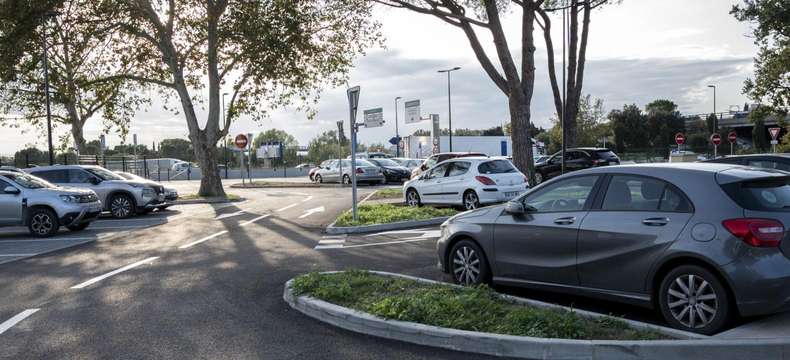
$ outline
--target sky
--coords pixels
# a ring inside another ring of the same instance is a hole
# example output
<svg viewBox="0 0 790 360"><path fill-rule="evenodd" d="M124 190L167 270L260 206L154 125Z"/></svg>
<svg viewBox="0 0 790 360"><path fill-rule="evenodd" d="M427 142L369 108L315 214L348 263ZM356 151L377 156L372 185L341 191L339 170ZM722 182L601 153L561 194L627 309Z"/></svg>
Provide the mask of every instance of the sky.
<svg viewBox="0 0 790 360"><path fill-rule="evenodd" d="M607 111L632 103L642 107L654 99L671 99L685 115L713 111L713 93L708 84L717 85L716 111L726 111L735 106L742 107L748 100L741 92L743 81L753 73L753 59L757 50L749 36L749 26L736 21L728 12L736 0L623 0L622 4L598 9L592 14L583 93L602 100ZM402 136L430 126L428 122L403 124L403 100L420 99L422 114L439 114L442 127L448 127L447 76L436 71L457 66L462 68L452 73L452 127L479 129L500 125L509 121L507 98L493 84L479 65L463 33L433 17L403 10L380 7L375 10L386 39L384 48L373 48L357 60L350 74L349 86L361 86L359 120L364 109L383 107L385 122L382 128L361 129L358 136L361 143L385 142L395 134L395 98L399 96L399 131ZM231 133L258 133L273 128L287 130L302 146L324 131L336 129L336 121L344 120L348 132L348 105L345 88L325 88L317 105L317 114L313 120L291 108L276 109L268 120L257 122L243 118L232 124ZM183 116L164 110L162 101L157 100L134 116L126 143L132 142L131 134L138 134L138 143L149 145L166 138L186 138L188 131ZM537 126L550 127L554 110L547 70L545 46L540 33L536 31L537 47L536 60L537 76L532 106L532 120ZM0 154L10 155L29 144L46 149L46 136L30 129L1 127ZM513 12L503 17L512 51L519 52L520 14ZM102 129L100 118L86 125L85 134L88 140L97 139ZM558 17L553 23L555 49L562 43ZM481 40L495 61L490 37L481 33ZM110 133L106 138L110 147L122 143L122 138ZM67 128L56 129L56 135L66 134Z"/></svg>

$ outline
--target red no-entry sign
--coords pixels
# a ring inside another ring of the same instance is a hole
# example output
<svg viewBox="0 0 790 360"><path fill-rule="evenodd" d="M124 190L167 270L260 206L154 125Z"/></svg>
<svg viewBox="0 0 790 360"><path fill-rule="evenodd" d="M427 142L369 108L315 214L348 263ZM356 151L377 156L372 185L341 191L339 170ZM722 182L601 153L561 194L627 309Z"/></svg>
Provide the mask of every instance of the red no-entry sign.
<svg viewBox="0 0 790 360"><path fill-rule="evenodd" d="M721 135L717 133L715 133L711 135L710 139L711 143L712 143L716 146L720 145L722 140Z"/></svg>
<svg viewBox="0 0 790 360"><path fill-rule="evenodd" d="M737 141L737 134L735 131L731 131L728 135L728 141L731 143L736 143Z"/></svg>
<svg viewBox="0 0 790 360"><path fill-rule="evenodd" d="M685 142L685 135L682 133L677 133L675 136L675 140L678 145L683 145Z"/></svg>
<svg viewBox="0 0 790 360"><path fill-rule="evenodd" d="M248 140L247 136L243 134L240 134L235 137L234 144L240 149L244 149L246 148L248 144Z"/></svg>

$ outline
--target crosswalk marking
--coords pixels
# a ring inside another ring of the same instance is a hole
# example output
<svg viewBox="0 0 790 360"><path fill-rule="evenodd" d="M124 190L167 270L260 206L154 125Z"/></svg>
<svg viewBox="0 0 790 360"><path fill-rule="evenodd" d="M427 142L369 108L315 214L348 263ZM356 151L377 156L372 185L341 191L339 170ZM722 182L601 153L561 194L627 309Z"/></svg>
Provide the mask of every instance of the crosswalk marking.
<svg viewBox="0 0 790 360"><path fill-rule="evenodd" d="M325 249L342 248L346 240L346 235L341 235L337 236L337 235L331 236L333 235L329 235L323 237L315 247L316 250Z"/></svg>

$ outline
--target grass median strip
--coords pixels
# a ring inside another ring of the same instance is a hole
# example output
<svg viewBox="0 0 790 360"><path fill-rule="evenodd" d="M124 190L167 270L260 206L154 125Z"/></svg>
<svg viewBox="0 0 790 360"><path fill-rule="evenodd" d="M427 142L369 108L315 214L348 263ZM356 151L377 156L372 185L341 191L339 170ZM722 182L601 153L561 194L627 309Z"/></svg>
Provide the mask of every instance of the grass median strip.
<svg viewBox="0 0 790 360"><path fill-rule="evenodd" d="M394 199L403 199L403 192L401 188L385 188L387 189L382 189L375 192L368 200Z"/></svg>
<svg viewBox="0 0 790 360"><path fill-rule="evenodd" d="M214 200L219 198L213 197L204 197L194 193L190 194L180 195L178 200ZM230 201L236 201L241 199L242 198L238 195L234 194L226 194L225 200Z"/></svg>
<svg viewBox="0 0 790 360"><path fill-rule="evenodd" d="M657 332L631 328L625 322L613 317L591 318L583 317L569 311L542 308L512 303L500 297L489 287L461 288L442 285L421 283L413 280L384 276L360 270L351 270L343 272L330 274L311 273L295 278L292 287L295 295L308 295L334 304L368 313L382 318L463 330L520 336L588 340L657 340L670 338Z"/></svg>
<svg viewBox="0 0 790 360"><path fill-rule="evenodd" d="M457 210L449 208L415 207L398 206L390 204L363 204L358 207L358 221L354 222L352 218L352 212L349 210L340 215L336 221L335 226L354 226L378 224L383 224L402 221L425 220L437 217L451 216L456 214Z"/></svg>

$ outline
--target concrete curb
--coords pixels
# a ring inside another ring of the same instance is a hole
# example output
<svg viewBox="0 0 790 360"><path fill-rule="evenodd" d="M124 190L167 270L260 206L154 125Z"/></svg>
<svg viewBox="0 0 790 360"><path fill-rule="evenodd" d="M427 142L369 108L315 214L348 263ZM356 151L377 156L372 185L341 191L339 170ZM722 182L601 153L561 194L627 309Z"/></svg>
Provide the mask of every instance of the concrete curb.
<svg viewBox="0 0 790 360"><path fill-rule="evenodd" d="M351 234L384 231L406 229L440 224L447 220L450 217L438 217L424 220L408 221L404 221L385 224L364 225L360 226L340 227L335 226L335 221L326 228L326 233L331 235L344 234Z"/></svg>
<svg viewBox="0 0 790 360"><path fill-rule="evenodd" d="M216 199L205 199L183 200L175 200L168 205L182 205L203 204L212 204L229 203L233 203L246 201L246 199L242 198L230 200L218 198Z"/></svg>
<svg viewBox="0 0 790 360"><path fill-rule="evenodd" d="M535 338L457 330L401 321L387 320L307 296L294 296L291 288L293 279L285 284L283 299L293 308L313 318L347 330L389 339L459 351L489 355L536 359L674 359L682 358L715 360L756 358L765 359L785 359L790 351L790 338L756 339L734 339L720 340L649 324L627 321L632 326L651 329L675 336L681 335L684 340L624 341L609 341ZM382 275L406 278L429 283L438 283L433 281L397 274L371 271ZM530 300L515 298L535 306L559 306ZM601 317L605 315L570 309L584 316Z"/></svg>

